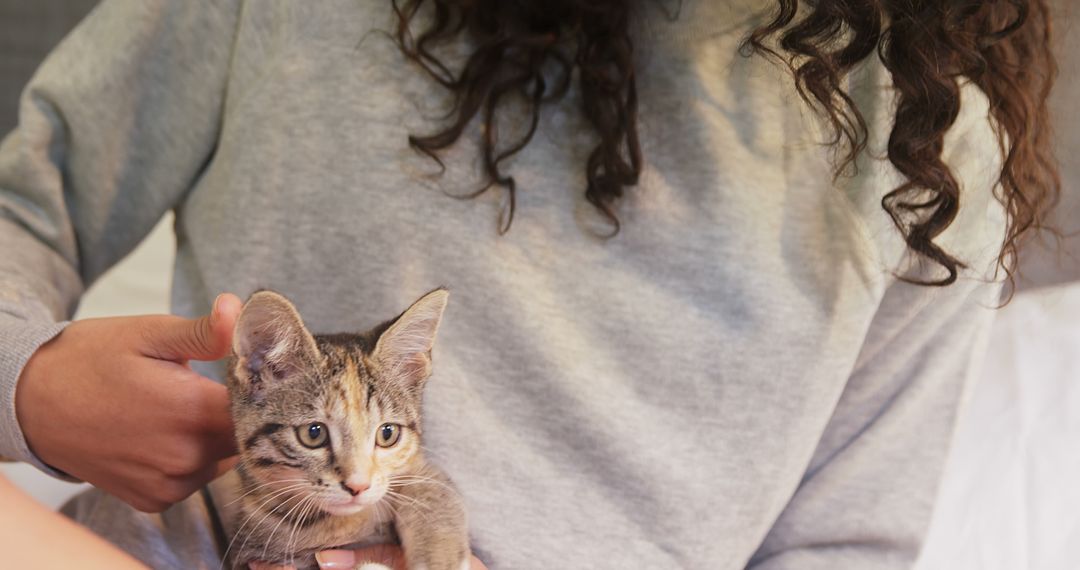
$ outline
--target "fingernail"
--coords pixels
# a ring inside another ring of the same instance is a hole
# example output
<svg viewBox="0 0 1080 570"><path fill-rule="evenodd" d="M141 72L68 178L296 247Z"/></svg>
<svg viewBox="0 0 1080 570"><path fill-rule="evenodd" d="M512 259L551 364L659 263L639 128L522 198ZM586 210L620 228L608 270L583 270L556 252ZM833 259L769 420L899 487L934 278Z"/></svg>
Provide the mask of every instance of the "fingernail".
<svg viewBox="0 0 1080 570"><path fill-rule="evenodd" d="M211 312L209 316L209 321L212 328L216 323L216 321L220 319L219 312L219 306L222 301L224 294L222 293L217 296L214 301L212 305Z"/></svg>
<svg viewBox="0 0 1080 570"><path fill-rule="evenodd" d="M315 555L320 568L325 569L352 569L355 565L355 555L353 551L347 550L329 550L319 552Z"/></svg>

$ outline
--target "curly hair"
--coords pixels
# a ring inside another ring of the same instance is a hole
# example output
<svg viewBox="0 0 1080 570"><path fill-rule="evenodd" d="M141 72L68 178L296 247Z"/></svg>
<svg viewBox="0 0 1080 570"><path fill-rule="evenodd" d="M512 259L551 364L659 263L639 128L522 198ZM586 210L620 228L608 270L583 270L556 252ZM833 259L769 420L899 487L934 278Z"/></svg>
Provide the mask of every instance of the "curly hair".
<svg viewBox="0 0 1080 570"><path fill-rule="evenodd" d="M792 71L799 94L831 127L834 147L839 151L835 174L843 174L867 145L868 125L845 87L845 76L875 53L891 75L896 97L896 112L888 144L888 159L907 180L884 196L882 204L912 252L943 267L943 277L917 283L942 286L953 283L964 264L933 241L956 219L961 200L960 186L942 156L945 135L959 115L961 82L971 81L986 94L1004 158L996 192L1009 221L997 264L1012 280L1018 247L1039 227L1059 196L1060 183L1051 148L1047 100L1057 72L1050 46L1051 20L1045 0L778 0L773 17L750 33L742 45L744 55L760 54L780 60ZM500 233L508 231L515 211L516 184L499 166L529 143L537 128L541 106L564 97L576 70L585 114L600 140L586 158L586 199L613 224L613 235L620 228L613 204L638 181L642 160L636 125L637 107L636 79L630 27L634 1L623 0L431 0L432 14L414 35L413 24L427 0L392 0L397 19L396 39L403 53L453 94L449 125L431 136L409 136L410 145L442 164L437 152L454 144L478 113L483 124L481 149L486 181L471 197L498 185L509 191L509 206L499 224ZM530 123L524 133L510 142L499 142L497 112L509 97L524 97ZM465 33L475 45L460 71L454 72L433 51L438 44ZM545 80L552 65L557 71L552 86Z"/></svg>

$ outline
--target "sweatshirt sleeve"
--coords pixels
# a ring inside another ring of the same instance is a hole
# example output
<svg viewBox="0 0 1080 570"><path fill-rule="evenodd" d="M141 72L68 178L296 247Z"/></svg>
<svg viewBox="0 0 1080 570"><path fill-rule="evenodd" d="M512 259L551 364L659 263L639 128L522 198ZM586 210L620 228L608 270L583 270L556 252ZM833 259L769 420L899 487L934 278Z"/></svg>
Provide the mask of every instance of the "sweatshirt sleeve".
<svg viewBox="0 0 1080 570"><path fill-rule="evenodd" d="M47 58L24 91L20 103L18 126L0 145L0 455L31 463L56 476L31 453L15 415L16 383L25 364L36 349L59 333L72 315L84 289L113 264L129 253L195 182L211 158L217 138L239 8L233 1L105 0Z"/></svg>
<svg viewBox="0 0 1080 570"><path fill-rule="evenodd" d="M856 365L799 486L748 566L754 570L908 569L914 565L926 533L961 399L983 356L1001 284L968 282L944 288L932 288L898 282L889 289L875 318Z"/></svg>
<svg viewBox="0 0 1080 570"><path fill-rule="evenodd" d="M806 569L909 569L916 563L928 526L965 389L975 380L984 357L990 329L1000 303L1003 284L996 265L1006 226L1005 211L995 196L1002 158L989 117L989 101L973 84L963 88L962 115L946 136L943 157L961 184L961 208L953 224L935 240L966 264L956 283L946 287L919 286L895 279L887 286L844 389L797 489L748 565L753 570ZM880 206L880 196L899 180L883 160L867 165L865 185L854 190L862 211L888 263L895 263L895 274L919 281L943 276L937 265L913 259Z"/></svg>

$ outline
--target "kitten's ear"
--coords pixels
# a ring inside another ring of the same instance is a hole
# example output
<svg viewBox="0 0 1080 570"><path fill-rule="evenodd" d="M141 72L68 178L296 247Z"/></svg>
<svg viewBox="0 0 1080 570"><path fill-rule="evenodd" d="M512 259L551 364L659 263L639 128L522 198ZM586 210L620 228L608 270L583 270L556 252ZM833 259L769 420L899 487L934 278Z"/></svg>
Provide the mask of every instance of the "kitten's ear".
<svg viewBox="0 0 1080 570"><path fill-rule="evenodd" d="M285 297L271 291L260 291L251 296L244 306L238 318L233 338L233 349L236 356L234 373L242 388L249 392L258 392L265 383L279 380L298 370L302 370L315 365L319 353L313 337L306 329L296 309Z"/></svg>
<svg viewBox="0 0 1080 570"><path fill-rule="evenodd" d="M387 379L404 382L417 387L431 374L431 352L439 325L448 300L449 292L440 288L429 293L417 301L396 319L380 336L371 357L378 366L379 371L386 375Z"/></svg>

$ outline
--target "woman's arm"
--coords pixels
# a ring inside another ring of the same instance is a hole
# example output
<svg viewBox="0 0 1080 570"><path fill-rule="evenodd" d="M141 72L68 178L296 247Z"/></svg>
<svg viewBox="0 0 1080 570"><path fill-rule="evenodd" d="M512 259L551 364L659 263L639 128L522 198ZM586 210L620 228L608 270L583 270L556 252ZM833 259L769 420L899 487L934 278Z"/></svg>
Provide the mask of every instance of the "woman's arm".
<svg viewBox="0 0 1080 570"><path fill-rule="evenodd" d="M66 568L122 570L144 568L141 564L77 524L35 502L0 475L0 534L0 565L11 568Z"/></svg>
<svg viewBox="0 0 1080 570"><path fill-rule="evenodd" d="M869 332L853 372L797 489L748 566L754 570L807 569L905 569L913 567L926 534L965 385L971 380L985 347L1001 285L960 282L942 289L896 282L888 291ZM906 310L913 305L922 306L917 313Z"/></svg>
<svg viewBox="0 0 1080 570"><path fill-rule="evenodd" d="M108 402L118 412L148 403L134 390L116 392L109 386L128 385L147 391L174 384L169 373L205 349L175 354L159 365L162 374L146 374L150 357L134 365L130 355L160 356L170 351L129 345L116 349L117 331L160 339L169 334L163 320L116 323L111 332L86 326L60 337L85 287L138 244L165 212L176 206L202 173L216 146L239 11L238 0L176 2L169 0L105 0L50 54L25 90L21 100L19 126L0 144L0 455L31 463L55 475L46 464L102 486L106 479L116 479L114 487L137 485L132 465L72 449L46 449L47 442L94 433L94 425L64 425L64 419L82 416L103 431L135 438L146 431L121 412L95 418L85 418L86 402ZM213 410L215 420L197 423L229 427L223 389L204 379L192 379L192 384L207 383L205 389L187 391L195 401L175 402L174 410ZM211 475L214 458L198 455L202 447L192 441L186 456L200 457L202 471ZM25 430L28 417L56 437L38 436L39 443ZM188 471L185 465L162 465L170 458L149 458L157 470ZM47 342L50 354L35 366L26 366ZM155 505L154 497L145 497L144 507ZM93 470L85 467L96 459L100 462ZM213 435L229 441L227 431ZM173 488L165 499L181 494ZM100 382L87 381L96 374Z"/></svg>
<svg viewBox="0 0 1080 570"><path fill-rule="evenodd" d="M948 135L943 156L961 183L964 204L955 224L935 240L968 264L955 284L945 287L917 285L894 279L885 290L853 369L797 488L749 564L753 570L806 569L910 569L915 563L927 532L961 401L985 354L990 327L1001 299L1003 276L994 272L1005 229L1004 210L994 197L1001 157L988 117L988 100L972 85L962 90L964 112ZM917 281L941 278L935 264L912 262L890 219L880 211L880 196L892 188L887 175L862 177L852 191L881 248L884 263L897 263L893 274ZM883 156L883 141L872 141L870 156ZM880 161L867 160L867 172L883 167Z"/></svg>

